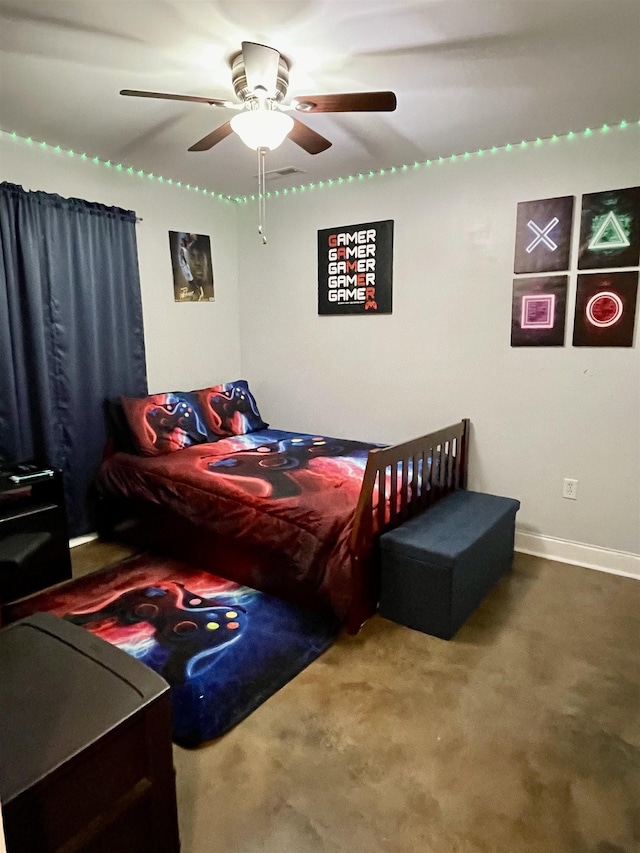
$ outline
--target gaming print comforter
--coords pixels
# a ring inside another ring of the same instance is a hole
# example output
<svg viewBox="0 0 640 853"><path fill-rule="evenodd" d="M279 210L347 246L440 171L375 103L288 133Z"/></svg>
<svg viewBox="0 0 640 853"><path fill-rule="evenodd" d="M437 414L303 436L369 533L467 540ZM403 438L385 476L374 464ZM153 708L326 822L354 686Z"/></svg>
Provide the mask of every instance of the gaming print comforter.
<svg viewBox="0 0 640 853"><path fill-rule="evenodd" d="M294 568L295 579L318 591L319 601L328 602L340 619L346 615L351 593L349 540L369 450L377 445L312 435L266 429L244 435L231 437L153 457L116 453L102 465L99 481L106 491L168 507L176 513L218 534L260 546L266 546L285 556Z"/></svg>

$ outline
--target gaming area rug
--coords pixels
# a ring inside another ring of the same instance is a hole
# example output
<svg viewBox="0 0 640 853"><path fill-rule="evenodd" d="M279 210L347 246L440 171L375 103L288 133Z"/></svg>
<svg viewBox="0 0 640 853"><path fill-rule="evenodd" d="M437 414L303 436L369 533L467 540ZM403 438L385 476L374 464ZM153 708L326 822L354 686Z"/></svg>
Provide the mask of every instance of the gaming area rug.
<svg viewBox="0 0 640 853"><path fill-rule="evenodd" d="M333 644L341 625L332 617L288 603L250 588L172 561L141 554L116 565L7 606L4 611L5 624L39 611L49 612L82 626L137 658L164 677L171 686L174 741L183 746L192 747L226 733Z"/></svg>

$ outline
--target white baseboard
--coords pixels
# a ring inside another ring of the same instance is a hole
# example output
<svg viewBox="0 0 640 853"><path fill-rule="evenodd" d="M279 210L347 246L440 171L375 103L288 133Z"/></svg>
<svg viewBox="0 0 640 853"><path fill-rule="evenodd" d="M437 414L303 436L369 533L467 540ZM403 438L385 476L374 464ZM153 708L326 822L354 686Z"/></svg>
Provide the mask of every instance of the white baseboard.
<svg viewBox="0 0 640 853"><path fill-rule="evenodd" d="M98 539L98 533L92 533L81 536L73 538L69 541L69 547L72 548Z"/></svg>
<svg viewBox="0 0 640 853"><path fill-rule="evenodd" d="M640 580L640 555L597 547L562 539L523 532L516 529L515 540L515 551L548 559L633 578ZM98 535L93 533L71 539L69 544L71 548L96 540Z"/></svg>
<svg viewBox="0 0 640 853"><path fill-rule="evenodd" d="M603 548L551 537L523 532L516 529L515 540L515 550L527 554L543 557L547 559L582 566L588 568L633 578L640 580L640 555Z"/></svg>

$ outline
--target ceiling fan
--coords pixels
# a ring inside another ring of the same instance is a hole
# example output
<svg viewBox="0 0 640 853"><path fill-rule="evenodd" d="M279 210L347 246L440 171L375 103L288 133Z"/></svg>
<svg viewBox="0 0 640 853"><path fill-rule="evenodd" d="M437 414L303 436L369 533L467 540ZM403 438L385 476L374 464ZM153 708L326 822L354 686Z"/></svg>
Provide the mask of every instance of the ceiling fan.
<svg viewBox="0 0 640 853"><path fill-rule="evenodd" d="M289 63L276 49L252 42L242 42L242 50L231 59L232 84L239 102L204 97L123 89L121 95L202 103L237 110L237 115L215 129L188 149L196 152L208 150L235 131L247 146L257 151L258 163L258 229L262 242L266 244L264 231L266 190L265 179L265 151L277 148L287 137L307 152L314 155L326 150L333 145L330 141L290 114L291 112L314 113L375 111L393 111L396 107L396 95L390 91L299 96L287 104L283 103L289 84Z"/></svg>
<svg viewBox="0 0 640 853"><path fill-rule="evenodd" d="M235 131L248 146L256 150L276 148L287 137L310 154L317 154L329 148L333 143L289 113L319 113L377 111L393 111L396 107L396 95L389 91L298 96L288 104L284 103L289 81L289 63L276 49L252 42L242 42L242 50L231 59L232 84L239 102L205 97L122 89L120 95L204 103L214 106L237 110L238 114L187 149L195 152L208 150Z"/></svg>

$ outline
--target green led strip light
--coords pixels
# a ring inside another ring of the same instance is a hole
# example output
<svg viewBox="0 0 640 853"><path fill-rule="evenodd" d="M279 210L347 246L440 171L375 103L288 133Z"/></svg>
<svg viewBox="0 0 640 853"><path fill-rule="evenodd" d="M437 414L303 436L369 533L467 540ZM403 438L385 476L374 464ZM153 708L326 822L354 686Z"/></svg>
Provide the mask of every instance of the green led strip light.
<svg viewBox="0 0 640 853"><path fill-rule="evenodd" d="M70 149L63 148L59 145L53 146L43 141L37 142L30 137L24 138L14 132L0 131L0 135L6 136L14 141L21 141L30 146L38 147L60 155L65 155L89 163L102 166L118 172L122 172L142 178L146 178L164 184L187 190L226 202L238 200L233 197L171 179L161 175L157 176L152 173L148 173L141 169L137 169L132 166L126 166L122 163L114 164L109 160L104 161L97 157L92 157L84 153L80 154Z"/></svg>
<svg viewBox="0 0 640 853"><path fill-rule="evenodd" d="M474 158L494 155L500 151L509 152L516 148L540 147L546 144L555 144L563 140L571 141L579 137L592 137L596 132L589 127L583 131L576 133L572 132L559 136L554 134L550 137L543 139L539 137L532 141L523 141L516 144L507 144L500 147L494 146L489 149L481 149L475 152L466 152L438 158L433 160L417 161L410 165L405 165L343 177L272 191L266 193L267 198L299 193L321 188L337 186L339 185L421 168L467 160ZM604 124L597 132L604 134L620 129L623 130L630 126L640 125L640 120L636 122L623 121L613 125ZM259 195L235 197L235 201L242 204L257 200Z"/></svg>
<svg viewBox="0 0 640 853"><path fill-rule="evenodd" d="M323 181L267 192L267 198L300 193L316 189L340 185L401 172L474 158L494 155L500 151L509 152L516 148L540 147L545 144L555 144L563 140L571 141L579 137L588 138L597 133L589 127L578 133L571 132L560 136L556 135L543 139L539 137L534 140L485 149L442 157L433 160L417 161L410 165L405 165ZM241 204L257 200L260 195L242 196L230 196L160 176L132 167L101 160L97 157L91 157L84 153L80 154L57 145L52 146L45 142L36 142L30 137L24 138L15 133L0 130L0 134L8 137L15 141L19 140L28 145L40 147L58 154L62 154L118 171L188 190L226 202L232 201ZM597 132L604 134L636 125L640 125L640 120L630 123L624 120L614 125L604 124Z"/></svg>

